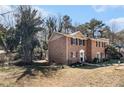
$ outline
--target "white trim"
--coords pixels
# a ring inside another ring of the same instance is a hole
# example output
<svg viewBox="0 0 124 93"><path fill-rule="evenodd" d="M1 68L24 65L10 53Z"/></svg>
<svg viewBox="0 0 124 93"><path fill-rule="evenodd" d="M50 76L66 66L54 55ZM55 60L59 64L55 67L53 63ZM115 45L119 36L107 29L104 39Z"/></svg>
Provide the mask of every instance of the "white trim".
<svg viewBox="0 0 124 93"><path fill-rule="evenodd" d="M81 56L83 59L83 63L85 60L85 52L82 48L79 52L80 54L80 59L81 61ZM82 55L81 54L82 52L84 54Z"/></svg>

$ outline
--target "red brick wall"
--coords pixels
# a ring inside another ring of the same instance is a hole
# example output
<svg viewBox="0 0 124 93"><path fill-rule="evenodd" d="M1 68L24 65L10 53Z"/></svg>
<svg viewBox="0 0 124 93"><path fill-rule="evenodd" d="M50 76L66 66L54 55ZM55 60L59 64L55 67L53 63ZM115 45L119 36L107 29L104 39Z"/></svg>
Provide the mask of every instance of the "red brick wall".
<svg viewBox="0 0 124 93"><path fill-rule="evenodd" d="M87 45L86 49L87 53L87 60L90 61L92 60L92 53L91 49L92 45L91 47L92 43L90 39L87 40Z"/></svg>
<svg viewBox="0 0 124 93"><path fill-rule="evenodd" d="M68 60L69 64L77 62L81 61L80 60L79 50L80 51L82 49L86 51L86 40L85 42L85 46L81 45L80 46L78 41L78 45L73 44L75 45L71 45L71 38L68 37ZM75 57L73 57L75 58L71 57L71 52L74 52ZM76 51L77 53L77 58L76 55ZM86 52L85 51L85 53L86 53Z"/></svg>
<svg viewBox="0 0 124 93"><path fill-rule="evenodd" d="M102 42L100 41L100 47L99 47L99 43L98 43L98 46L96 47L96 40L91 40L92 43L91 43L91 54L92 54L91 59L93 60L96 57L98 51L101 54L102 53L104 55L102 56L103 58L105 57L105 47L102 47ZM99 42L99 41L98 42Z"/></svg>
<svg viewBox="0 0 124 93"><path fill-rule="evenodd" d="M71 37L66 37L64 36L62 37L52 41L49 41L48 47L49 51L48 50L49 54L48 52L49 56L49 62L53 62L53 61L58 64L69 64L77 62L81 61L80 60L80 55L79 53L82 48L85 52L86 58L88 61L91 61L96 57L97 53L98 52L103 53L103 58L105 55L105 51L104 53L105 48L103 46L102 48L102 43L100 48L99 45L97 48L96 45L96 40L89 39L85 41L85 46L83 45L78 45L80 44L77 45L73 44L75 45L71 45ZM75 58L71 57L71 52L74 52L75 57L73 57ZM77 53L77 58L76 55L76 51ZM79 44L79 41L78 42Z"/></svg>
<svg viewBox="0 0 124 93"><path fill-rule="evenodd" d="M48 50L49 54L48 52L49 55L49 59L48 57L50 63L54 62L53 61L58 64L64 64L62 63L67 64L66 61L66 39L64 36L62 37L52 41L49 41L48 48L49 52Z"/></svg>

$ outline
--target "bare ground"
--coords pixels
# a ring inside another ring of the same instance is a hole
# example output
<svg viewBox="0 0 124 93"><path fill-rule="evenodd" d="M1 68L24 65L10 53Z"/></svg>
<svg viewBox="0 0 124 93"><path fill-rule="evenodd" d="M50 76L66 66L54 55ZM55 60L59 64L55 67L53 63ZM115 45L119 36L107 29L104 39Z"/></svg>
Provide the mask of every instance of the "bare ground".
<svg viewBox="0 0 124 93"><path fill-rule="evenodd" d="M39 71L35 72L34 70L35 75L26 75L20 79L18 81L17 78L18 78L24 73L25 69L25 68L18 67L4 68L4 70L2 69L0 69L0 86L18 86L39 87L84 87L91 86L95 87L96 86L101 87L124 86L124 66L118 66L114 65L116 66L101 67L97 68L88 67L76 68L65 67L67 68L59 70L56 72L51 72L53 73L49 76L45 76L42 72Z"/></svg>

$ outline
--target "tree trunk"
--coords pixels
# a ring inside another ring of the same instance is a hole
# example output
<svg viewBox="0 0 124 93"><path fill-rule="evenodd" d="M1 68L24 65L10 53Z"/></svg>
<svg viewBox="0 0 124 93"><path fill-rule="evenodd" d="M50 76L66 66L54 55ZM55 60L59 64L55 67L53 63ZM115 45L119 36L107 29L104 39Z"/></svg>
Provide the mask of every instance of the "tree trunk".
<svg viewBox="0 0 124 93"><path fill-rule="evenodd" d="M30 48L28 46L24 46L23 49L23 53L22 57L24 57L22 59L24 63L29 64L32 62L32 54Z"/></svg>
<svg viewBox="0 0 124 93"><path fill-rule="evenodd" d="M95 32L93 31L92 37L95 38L95 34L94 36Z"/></svg>
<svg viewBox="0 0 124 93"><path fill-rule="evenodd" d="M101 38L103 38L103 34L104 33L100 32L101 36Z"/></svg>

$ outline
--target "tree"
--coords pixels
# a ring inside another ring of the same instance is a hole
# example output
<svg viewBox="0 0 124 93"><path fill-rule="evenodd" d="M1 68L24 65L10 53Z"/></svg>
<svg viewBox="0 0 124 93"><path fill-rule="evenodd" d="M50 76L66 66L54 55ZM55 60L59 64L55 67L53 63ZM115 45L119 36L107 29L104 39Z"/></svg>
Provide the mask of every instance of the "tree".
<svg viewBox="0 0 124 93"><path fill-rule="evenodd" d="M66 15L64 15L63 18L63 26L65 33L68 33L69 32L69 28L73 27L72 26L70 16Z"/></svg>
<svg viewBox="0 0 124 93"><path fill-rule="evenodd" d="M90 36L89 28L89 24L87 23L80 25L76 28L78 30L76 31L81 31L82 34L88 37Z"/></svg>
<svg viewBox="0 0 124 93"><path fill-rule="evenodd" d="M106 47L105 52L105 53L109 59L120 59L122 56L123 55L119 52L117 50L114 46L110 46L110 45Z"/></svg>
<svg viewBox="0 0 124 93"><path fill-rule="evenodd" d="M90 22L86 22L86 23L78 26L77 29L81 31L82 33L88 37L96 38L94 37L99 36L99 32L102 36L103 33L102 32L105 27L105 25L102 21L98 20L97 20L93 18L93 19L90 20Z"/></svg>
<svg viewBox="0 0 124 93"><path fill-rule="evenodd" d="M48 43L44 41L43 42L43 49L45 52L45 58L47 57L46 54L47 56L48 44Z"/></svg>
<svg viewBox="0 0 124 93"><path fill-rule="evenodd" d="M91 19L89 23L88 22L89 26L89 30L90 29L92 33L92 37L95 38L95 32L97 32L106 24L103 24L103 22L95 19Z"/></svg>
<svg viewBox="0 0 124 93"><path fill-rule="evenodd" d="M15 24L14 20L15 22L14 18L14 14L12 13L15 11L8 11L6 12L5 12L1 14L0 13L1 17L2 24L5 24L0 28L4 28L0 31L5 32L1 34L5 34L1 36L3 44L4 45L4 49L8 52L9 49L11 53L15 48L15 45L16 47L18 42L15 38L16 29L14 27L14 22Z"/></svg>
<svg viewBox="0 0 124 93"><path fill-rule="evenodd" d="M100 34L100 37L103 38L109 38L111 31L109 26L105 26L103 29L99 30Z"/></svg>
<svg viewBox="0 0 124 93"><path fill-rule="evenodd" d="M63 26L62 17L60 15L58 18L58 30L57 28L58 32L62 32Z"/></svg>
<svg viewBox="0 0 124 93"><path fill-rule="evenodd" d="M0 25L0 44L4 49L7 53L8 52L6 43L5 42L6 30L7 30L1 23Z"/></svg>
<svg viewBox="0 0 124 93"><path fill-rule="evenodd" d="M114 44L116 43L116 36L115 32L119 31L118 30L118 27L116 22L114 21L112 22L110 28L111 26L111 33L110 38L110 42Z"/></svg>
<svg viewBox="0 0 124 93"><path fill-rule="evenodd" d="M6 32L5 42L8 50L10 50L10 52L14 52L12 51L16 50L17 46L18 46L19 42L18 38L16 38L16 32L17 32L15 28L14 27L10 27Z"/></svg>
<svg viewBox="0 0 124 93"><path fill-rule="evenodd" d="M33 10L31 6L19 6L18 8L18 12L15 17L16 17L16 22L17 22L16 26L18 33L21 47L22 54L21 58L22 56L22 61L26 63L28 63L32 62L32 55L34 47L38 44L34 43L35 41L34 39L36 34L38 31L42 31L42 29L41 25L44 21L37 13L38 11L34 9Z"/></svg>
<svg viewBox="0 0 124 93"><path fill-rule="evenodd" d="M57 24L56 26L57 21L56 17L48 17L48 19L46 21L46 25L49 33L48 34L48 40L54 31L55 32L56 32L56 28Z"/></svg>

